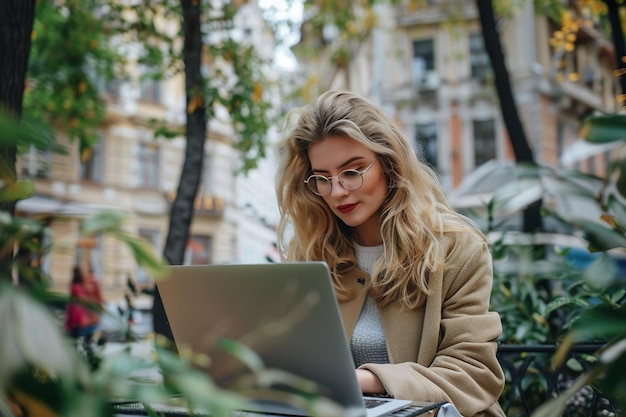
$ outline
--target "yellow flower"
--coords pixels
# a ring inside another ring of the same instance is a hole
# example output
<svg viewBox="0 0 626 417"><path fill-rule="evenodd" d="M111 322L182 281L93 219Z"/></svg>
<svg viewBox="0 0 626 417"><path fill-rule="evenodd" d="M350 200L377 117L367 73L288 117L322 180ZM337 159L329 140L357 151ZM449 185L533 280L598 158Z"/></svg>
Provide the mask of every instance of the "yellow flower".
<svg viewBox="0 0 626 417"><path fill-rule="evenodd" d="M263 88L261 84L259 83L255 83L253 88L253 92L252 99L253 103L257 103L261 100L262 96Z"/></svg>
<svg viewBox="0 0 626 417"><path fill-rule="evenodd" d="M577 73L572 73L568 74L568 79L573 82L577 82L579 79L579 74Z"/></svg>

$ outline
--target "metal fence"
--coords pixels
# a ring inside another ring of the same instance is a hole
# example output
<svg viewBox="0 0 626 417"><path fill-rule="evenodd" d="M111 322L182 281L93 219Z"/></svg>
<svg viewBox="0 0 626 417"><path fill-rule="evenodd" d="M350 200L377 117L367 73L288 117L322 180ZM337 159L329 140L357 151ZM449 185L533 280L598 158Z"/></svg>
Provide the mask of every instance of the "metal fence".
<svg viewBox="0 0 626 417"><path fill-rule="evenodd" d="M506 385L500 401L508 417L530 417L534 410L549 399L555 397L570 386L575 379L583 372L589 368L595 357L594 353L602 346L598 344L584 344L573 346L562 366L555 368L550 364L558 345L513 345L501 344L498 349L498 359L504 370L506 377ZM603 396L591 386L586 386L569 399L563 417L613 417L618 415L616 402Z"/></svg>

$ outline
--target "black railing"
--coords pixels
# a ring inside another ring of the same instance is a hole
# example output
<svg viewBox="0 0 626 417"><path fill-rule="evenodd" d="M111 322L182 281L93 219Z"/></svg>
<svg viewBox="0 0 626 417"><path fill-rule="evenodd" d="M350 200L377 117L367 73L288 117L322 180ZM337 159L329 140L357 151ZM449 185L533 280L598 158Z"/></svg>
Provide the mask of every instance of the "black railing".
<svg viewBox="0 0 626 417"><path fill-rule="evenodd" d="M551 361L558 347L557 345L513 345L501 344L498 349L498 359L506 374L506 386L500 401L503 408L508 417L530 417L534 410L549 399L557 396L566 389L570 387L574 380L590 367L595 357L594 355L602 345L598 344L582 344L573 346L569 351L566 359L560 367L552 368ZM604 397L590 386L586 386L568 400L568 404L562 416L567 417L606 417L618 415L615 401Z"/></svg>

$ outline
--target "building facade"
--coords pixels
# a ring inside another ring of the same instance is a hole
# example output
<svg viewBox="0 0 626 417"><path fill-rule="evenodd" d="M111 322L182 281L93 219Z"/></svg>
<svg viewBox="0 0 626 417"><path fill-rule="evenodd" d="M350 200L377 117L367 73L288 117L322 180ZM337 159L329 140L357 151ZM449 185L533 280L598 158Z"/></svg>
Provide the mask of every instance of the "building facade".
<svg viewBox="0 0 626 417"><path fill-rule="evenodd" d="M156 138L148 122L152 119L163 120L174 126L185 125L185 90L182 74L163 81L140 80L141 68L132 68L130 81L109 83L101 87L108 104L106 119L100 129L101 139L82 160L77 143L70 142L59 132L59 141L66 145L67 154L53 154L32 149L18 158L18 170L20 177L34 180L36 192L33 197L17 202L16 215L44 219L49 225L52 248L43 260L43 268L51 277L54 291L67 292L71 278L71 272L82 253L77 245L83 220L102 210L114 210L125 215L127 230L151 243L157 255L162 253L169 226L170 208L176 192L185 152L185 137L169 139ZM219 108L214 118L209 122L204 153L203 169L185 256L185 264L201 264L243 262L253 263L268 262L267 256L272 250L277 219L273 196L273 174L267 162L262 161L259 168L244 176L238 173L240 155L234 147L235 135L227 110ZM91 265L101 284L106 300L120 300L127 290L127 280L131 278L140 288L153 286L152 278L136 264L133 254L125 244L111 237L103 236L96 239L95 248L90 251ZM251 2L241 7L230 34L240 41L259 42L258 52L268 57L272 50L273 37L265 25L256 3Z"/></svg>
<svg viewBox="0 0 626 417"><path fill-rule="evenodd" d="M375 9L377 23L360 44L348 46L351 58L339 62L329 59L339 39L324 34L338 32L325 29L318 33L306 25L298 53L313 48L322 49L321 58L312 64L302 61L310 74L316 74L322 88L346 88L370 98L397 120L414 142L416 152L435 168L446 191L452 195L469 175L487 163L514 161L514 155L502 118L490 60L485 49L477 10L474 3L457 0L430 0L425 2L403 1L393 4L378 4ZM598 22L584 10L571 6L563 20L575 23L571 51L555 43L555 33L572 40L569 34L542 11L534 9L533 2L525 2L497 21L497 26L516 103L530 145L537 163L580 169L603 176L610 158L607 147L581 145L578 134L583 118L596 112L609 112L616 110L617 80L613 74L614 54L611 43L596 29ZM476 205L476 201L457 203Z"/></svg>

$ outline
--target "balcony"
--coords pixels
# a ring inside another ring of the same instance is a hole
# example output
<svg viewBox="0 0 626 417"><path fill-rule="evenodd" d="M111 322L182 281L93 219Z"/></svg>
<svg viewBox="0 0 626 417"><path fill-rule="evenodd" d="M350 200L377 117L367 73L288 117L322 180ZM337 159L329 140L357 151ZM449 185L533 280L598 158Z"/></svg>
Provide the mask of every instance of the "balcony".
<svg viewBox="0 0 626 417"><path fill-rule="evenodd" d="M426 7L417 7L412 4L416 2L403 2L396 6L396 22L399 27L407 27L426 24L436 24L450 21L452 14L456 19L469 20L478 19L478 13L473 3L467 2L461 4L457 1L453 0L429 0Z"/></svg>
<svg viewBox="0 0 626 417"><path fill-rule="evenodd" d="M194 206L195 214L219 218L223 218L225 203L223 198L219 196L209 195L198 195L194 202ZM167 201L171 204L174 200L175 196L175 192L171 191L166 196Z"/></svg>

